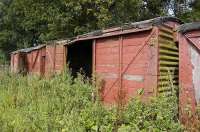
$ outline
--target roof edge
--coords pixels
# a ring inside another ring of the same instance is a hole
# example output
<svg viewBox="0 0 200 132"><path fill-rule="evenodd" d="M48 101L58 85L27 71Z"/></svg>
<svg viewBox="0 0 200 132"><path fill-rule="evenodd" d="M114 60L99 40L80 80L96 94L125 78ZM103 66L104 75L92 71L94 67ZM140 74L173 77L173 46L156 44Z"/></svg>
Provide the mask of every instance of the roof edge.
<svg viewBox="0 0 200 132"><path fill-rule="evenodd" d="M27 53L44 47L47 45L42 44L44 45L41 45L34 47L27 48L21 49L11 52L11 54L22 53Z"/></svg>
<svg viewBox="0 0 200 132"><path fill-rule="evenodd" d="M195 22L191 23L183 24L177 28L177 31L181 33L185 33L191 31L200 30L200 22Z"/></svg>
<svg viewBox="0 0 200 132"><path fill-rule="evenodd" d="M182 24L184 23L179 19L175 17L169 16L165 16L163 17L157 17L152 19L136 22L126 23L120 26L113 27L105 29L99 30L94 31L80 35L79 35L74 39L81 38L85 38L93 36L100 36L106 33L107 33L123 30L128 30L134 28L143 29L141 28L146 28L152 26L157 26L169 21L176 22Z"/></svg>

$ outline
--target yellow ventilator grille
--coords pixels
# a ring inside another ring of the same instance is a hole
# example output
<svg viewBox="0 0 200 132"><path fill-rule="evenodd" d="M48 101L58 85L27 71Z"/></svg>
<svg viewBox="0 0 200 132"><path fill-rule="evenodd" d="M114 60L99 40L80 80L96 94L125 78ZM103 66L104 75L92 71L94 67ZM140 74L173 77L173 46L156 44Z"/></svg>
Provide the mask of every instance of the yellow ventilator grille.
<svg viewBox="0 0 200 132"><path fill-rule="evenodd" d="M177 45L174 41L173 28L165 25L163 25L159 27L160 32L159 33L158 41L159 45L159 66L158 85L158 93L166 95L171 95L173 89L178 88L178 74L179 60L178 43Z"/></svg>

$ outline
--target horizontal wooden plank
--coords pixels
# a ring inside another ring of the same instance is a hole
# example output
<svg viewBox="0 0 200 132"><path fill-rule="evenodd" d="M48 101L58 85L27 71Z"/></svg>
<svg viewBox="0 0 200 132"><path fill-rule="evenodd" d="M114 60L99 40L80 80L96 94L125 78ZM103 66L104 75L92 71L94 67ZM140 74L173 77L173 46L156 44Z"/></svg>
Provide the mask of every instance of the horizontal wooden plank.
<svg viewBox="0 0 200 132"><path fill-rule="evenodd" d="M179 56L179 55L178 51L169 50L165 49L160 49L159 52L162 56L162 54L173 56Z"/></svg>
<svg viewBox="0 0 200 132"><path fill-rule="evenodd" d="M173 30L170 28L168 28L164 26L160 26L159 29L160 30L164 32L166 32L172 35L173 35Z"/></svg>
<svg viewBox="0 0 200 132"><path fill-rule="evenodd" d="M159 75L162 76L167 76L170 75L168 76L178 75L178 72L173 73L175 72L169 72L165 71L167 72L159 72Z"/></svg>
<svg viewBox="0 0 200 132"><path fill-rule="evenodd" d="M164 55L160 55L159 58L161 60L166 60L179 61L179 57L170 56Z"/></svg>
<svg viewBox="0 0 200 132"><path fill-rule="evenodd" d="M179 62L175 61L174 62L170 61L168 61L160 60L159 63L161 65L169 65L178 66Z"/></svg>
<svg viewBox="0 0 200 132"><path fill-rule="evenodd" d="M159 35L160 37L165 38L170 40L174 40L174 37L171 35L164 32L160 32Z"/></svg>
<svg viewBox="0 0 200 132"><path fill-rule="evenodd" d="M159 44L160 48L169 49L171 50L178 51L178 47L177 47L174 45L163 43L161 43Z"/></svg>
<svg viewBox="0 0 200 132"><path fill-rule="evenodd" d="M163 66L159 66L159 70L162 71L171 71L178 70L178 67L169 67Z"/></svg>
<svg viewBox="0 0 200 132"><path fill-rule="evenodd" d="M159 76L159 80L172 80L170 79L174 80L172 79L178 79L178 75L173 75L171 76Z"/></svg>
<svg viewBox="0 0 200 132"><path fill-rule="evenodd" d="M164 81L159 81L158 84L160 85L167 86L165 85L170 85L171 81L169 80L162 80ZM172 80L173 85L174 84L177 84L178 82L178 80Z"/></svg>
<svg viewBox="0 0 200 132"><path fill-rule="evenodd" d="M173 40L169 40L159 36L158 39L159 44L160 43L164 43L168 44L177 45L176 42L175 44Z"/></svg>
<svg viewBox="0 0 200 132"><path fill-rule="evenodd" d="M162 24L162 26L167 28L173 30L173 27L171 25L167 24Z"/></svg>

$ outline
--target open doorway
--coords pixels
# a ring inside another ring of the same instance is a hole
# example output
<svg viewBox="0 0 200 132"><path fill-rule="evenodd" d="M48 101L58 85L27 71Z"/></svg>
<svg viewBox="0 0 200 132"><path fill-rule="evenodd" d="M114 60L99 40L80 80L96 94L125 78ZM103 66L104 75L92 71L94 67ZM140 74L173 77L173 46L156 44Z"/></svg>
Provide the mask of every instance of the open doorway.
<svg viewBox="0 0 200 132"><path fill-rule="evenodd" d="M92 75L92 45L93 41L91 40L86 40L88 41L83 41L77 42L73 44L68 46L67 59L69 66L70 69L72 73L72 76L75 77L78 75L76 74L80 72L80 71L84 73L86 77L91 77Z"/></svg>

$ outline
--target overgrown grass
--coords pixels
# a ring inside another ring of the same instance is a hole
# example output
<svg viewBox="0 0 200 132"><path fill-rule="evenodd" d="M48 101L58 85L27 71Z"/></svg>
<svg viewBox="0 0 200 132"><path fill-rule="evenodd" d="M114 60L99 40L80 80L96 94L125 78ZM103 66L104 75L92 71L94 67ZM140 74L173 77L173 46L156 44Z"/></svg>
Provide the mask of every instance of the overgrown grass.
<svg viewBox="0 0 200 132"><path fill-rule="evenodd" d="M199 132L200 130L200 104L197 104L196 111L196 112L191 114L190 110L187 116L186 114L187 118L187 119L184 123L184 125L186 129L186 131L193 132Z"/></svg>
<svg viewBox="0 0 200 132"><path fill-rule="evenodd" d="M39 77L15 75L8 73L0 72L0 131L10 131L21 132L25 131L32 132L58 131L65 132L87 132L94 131L108 132L116 130L120 132L150 131L154 132L159 131L181 131L182 129L177 118L177 99L175 95L168 98L160 97L154 98L147 104L142 103L139 99L134 99L124 108L119 120L117 114L117 107L110 107L110 108L102 106L100 102L92 100L92 93L95 89L88 80L85 80L83 76L79 75L74 81L70 75L67 72L49 79L45 79ZM116 121L119 121L117 124L118 129L115 129L116 125Z"/></svg>

